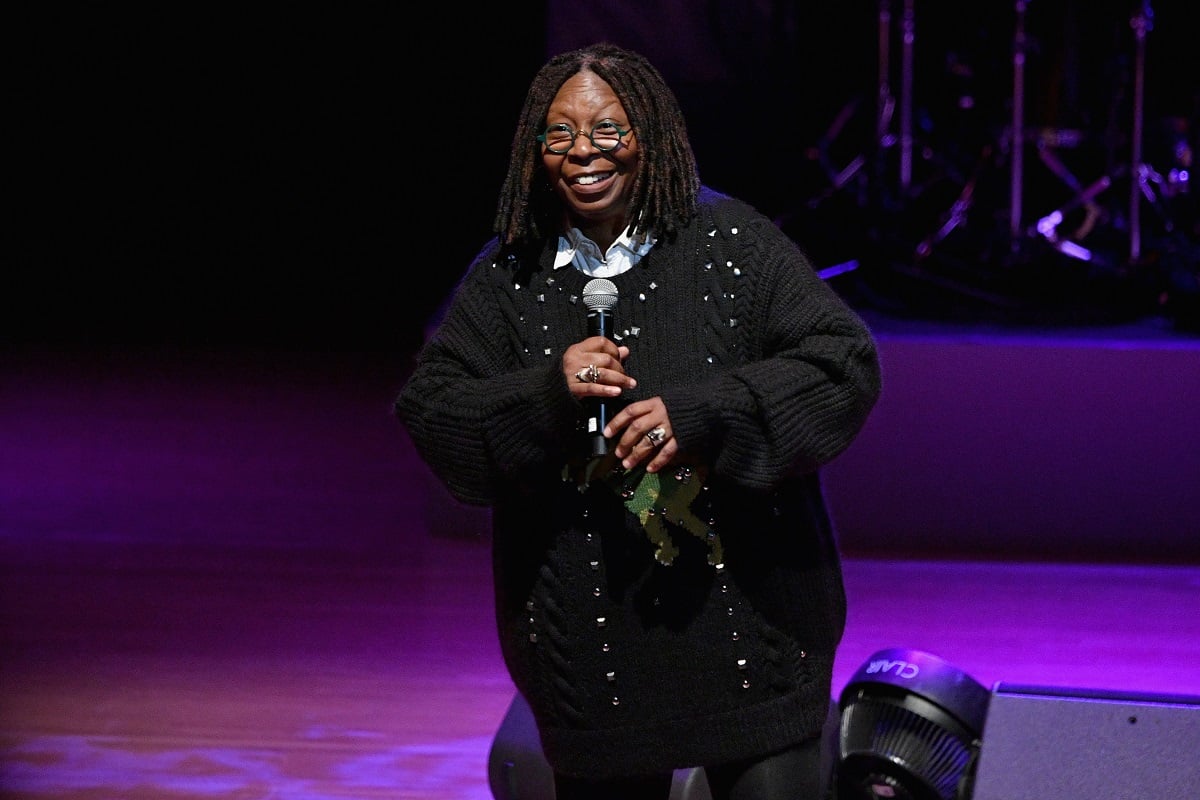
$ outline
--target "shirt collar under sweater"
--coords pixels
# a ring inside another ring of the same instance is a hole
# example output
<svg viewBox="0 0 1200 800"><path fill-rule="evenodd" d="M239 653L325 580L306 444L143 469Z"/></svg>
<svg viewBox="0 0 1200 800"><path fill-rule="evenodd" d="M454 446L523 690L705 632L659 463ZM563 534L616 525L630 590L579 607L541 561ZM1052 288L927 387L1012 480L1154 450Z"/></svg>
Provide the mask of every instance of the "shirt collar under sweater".
<svg viewBox="0 0 1200 800"><path fill-rule="evenodd" d="M558 239L558 247L554 262L554 270L572 264L583 273L593 277L610 277L621 274L634 266L655 244L656 240L643 232L632 237L628 227L622 232L608 249L607 253L601 253L599 246L576 227L572 227Z"/></svg>

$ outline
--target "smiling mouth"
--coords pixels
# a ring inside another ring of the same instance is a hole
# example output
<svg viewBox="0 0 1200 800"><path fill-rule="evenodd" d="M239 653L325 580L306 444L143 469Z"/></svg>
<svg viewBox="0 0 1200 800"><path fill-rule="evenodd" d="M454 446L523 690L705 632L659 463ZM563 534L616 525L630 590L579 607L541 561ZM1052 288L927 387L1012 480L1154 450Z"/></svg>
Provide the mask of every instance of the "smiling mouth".
<svg viewBox="0 0 1200 800"><path fill-rule="evenodd" d="M599 174L590 174L580 176L572 180L572 184L585 186L597 184L612 177L612 173L601 173Z"/></svg>

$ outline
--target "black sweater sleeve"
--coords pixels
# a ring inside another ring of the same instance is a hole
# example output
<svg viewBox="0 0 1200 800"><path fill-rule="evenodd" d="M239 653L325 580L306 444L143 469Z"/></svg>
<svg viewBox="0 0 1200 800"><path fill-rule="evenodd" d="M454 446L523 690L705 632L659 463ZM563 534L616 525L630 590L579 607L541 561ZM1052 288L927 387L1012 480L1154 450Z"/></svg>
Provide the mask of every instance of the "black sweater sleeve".
<svg viewBox="0 0 1200 800"><path fill-rule="evenodd" d="M494 241L479 255L457 288L444 317L418 355L416 365L395 402L395 413L405 425L421 457L457 499L470 504L491 505L506 488L543 479L554 464L562 464L581 409L566 387L557 359L550 358L530 363L517 357L513 349L521 346L510 333L520 312L514 309L510 292L518 291L496 266L497 248Z"/></svg>
<svg viewBox="0 0 1200 800"><path fill-rule="evenodd" d="M845 450L857 435L881 393L881 370L874 338L862 320L818 275L799 247L764 216L734 199L714 207L714 261L735 264L743 274L729 306L726 335L737 337L739 355L732 367L696 384L663 387L662 394L669 411L674 432L684 449L704 454L714 472L749 488L768 489L791 474L812 472Z"/></svg>

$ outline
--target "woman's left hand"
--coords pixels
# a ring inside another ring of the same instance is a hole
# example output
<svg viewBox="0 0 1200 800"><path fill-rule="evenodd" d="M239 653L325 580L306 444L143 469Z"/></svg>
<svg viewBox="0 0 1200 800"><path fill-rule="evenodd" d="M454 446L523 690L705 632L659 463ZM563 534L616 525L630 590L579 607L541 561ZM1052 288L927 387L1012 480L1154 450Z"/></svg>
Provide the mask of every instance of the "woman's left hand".
<svg viewBox="0 0 1200 800"><path fill-rule="evenodd" d="M656 472L672 463L678 451L678 444L673 435L668 411L661 397L657 396L629 404L612 417L602 433L610 440L619 436L614 447L614 454L622 460L622 466L628 470L645 463L647 472Z"/></svg>

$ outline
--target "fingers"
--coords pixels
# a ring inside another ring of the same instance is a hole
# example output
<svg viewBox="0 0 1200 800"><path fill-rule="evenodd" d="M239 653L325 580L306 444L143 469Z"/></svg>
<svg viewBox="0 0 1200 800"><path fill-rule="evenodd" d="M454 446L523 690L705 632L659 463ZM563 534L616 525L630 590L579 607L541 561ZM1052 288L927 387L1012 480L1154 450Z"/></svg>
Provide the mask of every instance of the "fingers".
<svg viewBox="0 0 1200 800"><path fill-rule="evenodd" d="M591 396L618 396L623 390L635 388L637 383L635 379L625 374L622 361L630 353L627 346L619 346L604 337L592 337L569 348L563 355L562 366L569 390L578 397Z"/></svg>
<svg viewBox="0 0 1200 800"><path fill-rule="evenodd" d="M644 463L648 471L655 472L672 463L679 449L672 432L669 415L660 396L632 403L619 411L604 428L603 437L615 441L613 453L622 460L623 468L630 469ZM571 393L578 398L589 397L617 397L626 389L636 388L638 382L624 372L624 361L630 354L629 348L602 337L591 337L567 348L562 357L563 373Z"/></svg>
<svg viewBox="0 0 1200 800"><path fill-rule="evenodd" d="M633 389L637 384L636 380L624 374L619 365L601 367L598 362L591 362L574 372L568 379L568 385L571 392L578 397L591 396L615 397L620 395L624 389Z"/></svg>
<svg viewBox="0 0 1200 800"><path fill-rule="evenodd" d="M615 448L615 452L622 460L622 466L626 469L631 469L644 462L648 472L656 472L672 463L678 450L677 441L668 432L667 426L656 426L634 441L628 452L622 453L622 447Z"/></svg>
<svg viewBox="0 0 1200 800"><path fill-rule="evenodd" d="M661 399L657 397L631 404L619 412L605 428L605 435L611 438L619 433L619 438L614 447L615 456L622 459L622 466L629 470L644 462L648 471L654 472L671 463L678 450L678 444L673 435L666 409Z"/></svg>
<svg viewBox="0 0 1200 800"><path fill-rule="evenodd" d="M653 473L665 468L674 463L676 454L678 453L678 446L676 440L672 438L654 450L652 454L653 456L647 464L646 468L648 472Z"/></svg>

